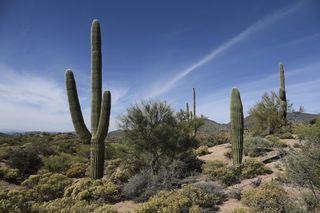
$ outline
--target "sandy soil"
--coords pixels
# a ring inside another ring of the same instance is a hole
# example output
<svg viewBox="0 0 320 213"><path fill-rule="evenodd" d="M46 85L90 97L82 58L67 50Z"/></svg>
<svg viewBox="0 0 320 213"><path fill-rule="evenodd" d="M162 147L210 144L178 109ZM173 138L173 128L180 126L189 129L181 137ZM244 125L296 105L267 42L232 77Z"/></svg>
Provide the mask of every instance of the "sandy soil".
<svg viewBox="0 0 320 213"><path fill-rule="evenodd" d="M132 212L136 209L138 208L139 204L135 203L132 201L124 201L117 203L112 206L118 210L116 211L123 212Z"/></svg>

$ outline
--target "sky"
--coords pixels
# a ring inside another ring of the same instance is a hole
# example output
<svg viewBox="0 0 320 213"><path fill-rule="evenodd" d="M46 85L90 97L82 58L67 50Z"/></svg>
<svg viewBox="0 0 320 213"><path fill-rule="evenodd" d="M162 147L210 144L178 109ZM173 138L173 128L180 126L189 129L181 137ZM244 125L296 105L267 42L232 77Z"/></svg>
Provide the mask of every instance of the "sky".
<svg viewBox="0 0 320 213"><path fill-rule="evenodd" d="M99 19L102 33L103 88L112 91L112 106L110 130L118 129L118 117L126 114L126 109L131 105L145 99L166 100L176 111L185 107L186 102L192 102L192 87L196 88L197 98L197 113L221 123L229 123L229 107L231 87L238 87L241 94L245 114L258 101L265 92L279 91L278 68L280 61L285 67L287 97L297 110L302 105L308 113L320 113L320 2L316 0L227 0L223 1L205 0L200 1L192 0L95 0L91 1L63 0L0 0L0 130L31 131L73 131L65 89L65 69L72 69L76 78L82 110L88 127L90 128L90 32L92 19Z"/></svg>

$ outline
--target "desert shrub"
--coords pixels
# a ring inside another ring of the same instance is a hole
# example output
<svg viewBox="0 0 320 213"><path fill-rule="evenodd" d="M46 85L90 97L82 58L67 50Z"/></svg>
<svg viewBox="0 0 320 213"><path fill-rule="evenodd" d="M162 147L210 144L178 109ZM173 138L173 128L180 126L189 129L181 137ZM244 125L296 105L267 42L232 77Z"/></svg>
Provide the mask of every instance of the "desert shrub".
<svg viewBox="0 0 320 213"><path fill-rule="evenodd" d="M86 169L86 165L81 163L74 163L76 164L72 164L66 172L66 176L72 178L80 178L85 176Z"/></svg>
<svg viewBox="0 0 320 213"><path fill-rule="evenodd" d="M90 157L90 144L78 144L76 147L76 152L77 156L78 156L83 159L89 159Z"/></svg>
<svg viewBox="0 0 320 213"><path fill-rule="evenodd" d="M20 176L19 175L19 170L17 169L13 169L6 166L0 166L0 178L5 180L5 181L13 183L17 182L17 180L18 180Z"/></svg>
<svg viewBox="0 0 320 213"><path fill-rule="evenodd" d="M273 135L269 135L264 138L266 139L269 141L269 145L272 147L277 148L282 148L287 147L287 144L281 141L277 136Z"/></svg>
<svg viewBox="0 0 320 213"><path fill-rule="evenodd" d="M221 132L206 136L200 136L200 145L206 146L210 147L222 144L229 143L230 141L230 134L227 132Z"/></svg>
<svg viewBox="0 0 320 213"><path fill-rule="evenodd" d="M303 193L302 196L304 202L306 206L306 211L309 212L315 213L320 211L320 202L318 198L314 196L315 195L309 192L305 192L307 193Z"/></svg>
<svg viewBox="0 0 320 213"><path fill-rule="evenodd" d="M32 175L26 180L22 183L22 187L23 186L30 190L28 191L33 191L36 196L38 201L47 201L62 197L64 193L64 189L68 186L71 185L72 181L71 179L61 174L47 173L44 174L40 175Z"/></svg>
<svg viewBox="0 0 320 213"><path fill-rule="evenodd" d="M73 162L77 162L76 157L66 153L61 153L58 155L54 155L47 157L43 159L44 164L44 168L48 169L51 172L59 172L57 173L65 172Z"/></svg>
<svg viewBox="0 0 320 213"><path fill-rule="evenodd" d="M83 178L73 184L67 188L66 188L64 196L67 197L71 197L72 199L88 201L89 202L104 202L113 203L118 201L120 197L120 186L117 185L108 180L104 179L94 180L87 178Z"/></svg>
<svg viewBox="0 0 320 213"><path fill-rule="evenodd" d="M232 151L233 150L229 149L228 150L224 152L224 156L229 159L232 159Z"/></svg>
<svg viewBox="0 0 320 213"><path fill-rule="evenodd" d="M299 143L294 143L293 146L295 148L301 148L303 146Z"/></svg>
<svg viewBox="0 0 320 213"><path fill-rule="evenodd" d="M292 183L296 184L296 185L309 188L313 193L316 197L316 192L319 192L320 188L320 146L320 135L319 138L314 138L308 141L302 145L300 149L291 149L288 155L284 161L285 170L287 175L288 180Z"/></svg>
<svg viewBox="0 0 320 213"><path fill-rule="evenodd" d="M184 163L179 161L175 161L168 167L162 167L156 174L150 169L146 169L142 170L138 173L129 179L127 183L124 184L123 191L122 193L125 198L129 199L133 199L139 202L146 200L157 193L158 191L167 189L176 188L178 183L178 179L183 176L183 171Z"/></svg>
<svg viewBox="0 0 320 213"><path fill-rule="evenodd" d="M124 130L125 137L125 141L134 147L135 153L135 157L144 163L146 167L151 167L155 174L165 163L169 163L174 160L179 160L187 163L191 163L190 167L186 167L192 169L197 158L191 150L197 146L197 140L190 134L191 130L189 125L187 125L187 121L181 121L174 113L170 106L166 102L152 101L142 102L140 104L136 104L127 109L127 114L121 118L121 126Z"/></svg>
<svg viewBox="0 0 320 213"><path fill-rule="evenodd" d="M292 134L289 132L284 132L286 133L279 134L279 138L282 139L293 139L294 138Z"/></svg>
<svg viewBox="0 0 320 213"><path fill-rule="evenodd" d="M265 183L260 186L256 188L248 189L244 191L242 197L241 202L242 202L250 207L255 211L253 212L266 213L282 213L289 212L287 213L291 212L287 210L290 208L288 207L289 199L286 192L282 186L275 182L268 182L270 183Z"/></svg>
<svg viewBox="0 0 320 213"><path fill-rule="evenodd" d="M218 184L214 182L210 181L205 181L207 182L202 181L204 182L197 182L191 185L195 187L196 187L209 194L210 195L216 196L220 198L221 198L221 204L227 197L226 193L225 193L223 188ZM216 203L219 204L220 204L220 202Z"/></svg>
<svg viewBox="0 0 320 213"><path fill-rule="evenodd" d="M207 177L211 180L218 181L223 184L229 186L239 182L239 170L233 167L228 167L227 165L220 161L216 160L217 161L209 161L204 164L202 168L203 172L203 174L207 175Z"/></svg>
<svg viewBox="0 0 320 213"><path fill-rule="evenodd" d="M9 161L9 165L13 168L15 168L19 170L19 172L21 175L32 174L36 173L41 166L42 164L41 158L35 153L31 150L25 149L16 149L18 150L14 150L10 155Z"/></svg>
<svg viewBox="0 0 320 213"><path fill-rule="evenodd" d="M205 155L210 153L208 150L208 146L201 146L196 149L195 148L195 153L198 157L199 156Z"/></svg>
<svg viewBox="0 0 320 213"><path fill-rule="evenodd" d="M250 209L244 208L237 208L232 210L231 210L225 213L253 213Z"/></svg>
<svg viewBox="0 0 320 213"><path fill-rule="evenodd" d="M15 189L11 190L1 187L0 188L0 212L5 213L32 213L31 208L33 196L27 190L21 189Z"/></svg>
<svg viewBox="0 0 320 213"><path fill-rule="evenodd" d="M242 177L246 179L253 178L259 175L267 174L271 174L272 172L272 170L264 165L263 163L254 159L245 159L242 166Z"/></svg>
<svg viewBox="0 0 320 213"><path fill-rule="evenodd" d="M217 196L210 195L198 188L188 185L187 185L179 189L168 191L162 191L157 194L139 207L137 211L139 213L144 213L161 212L165 213L178 212L202 212L198 210L205 208L209 208L213 209L217 203L221 203L221 198Z"/></svg>
<svg viewBox="0 0 320 213"><path fill-rule="evenodd" d="M272 151L270 143L268 140L257 136L258 137L246 137L244 143L244 155L252 157L257 157L263 155L267 152Z"/></svg>

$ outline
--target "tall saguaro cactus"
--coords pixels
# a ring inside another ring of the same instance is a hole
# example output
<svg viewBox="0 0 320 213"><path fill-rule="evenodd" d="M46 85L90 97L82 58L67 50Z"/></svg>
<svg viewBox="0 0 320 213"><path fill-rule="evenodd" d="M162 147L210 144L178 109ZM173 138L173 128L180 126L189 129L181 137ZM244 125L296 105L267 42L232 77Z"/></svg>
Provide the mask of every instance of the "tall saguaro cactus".
<svg viewBox="0 0 320 213"><path fill-rule="evenodd" d="M230 106L231 129L231 133L232 149L233 164L236 166L240 166L242 161L243 151L243 133L244 129L243 118L243 108L242 104L239 90L236 88L232 88Z"/></svg>
<svg viewBox="0 0 320 213"><path fill-rule="evenodd" d="M287 102L286 98L285 81L284 70L284 66L281 62L279 66L280 84L279 94L280 104L280 110L279 114L280 120L281 120L283 125L286 125L287 121Z"/></svg>
<svg viewBox="0 0 320 213"><path fill-rule="evenodd" d="M91 134L85 124L82 114L77 92L76 85L73 73L70 69L66 71L66 85L69 104L70 111L73 123L76 133L81 140L86 143L90 143L90 177L93 179L98 179L103 178L105 153L105 146L104 141L107 135L108 131L110 117L111 103L111 95L110 91L105 91L102 97L102 65L101 42L101 38L100 25L98 20L94 20L92 23L91 34L91 94L92 98L91 103Z"/></svg>

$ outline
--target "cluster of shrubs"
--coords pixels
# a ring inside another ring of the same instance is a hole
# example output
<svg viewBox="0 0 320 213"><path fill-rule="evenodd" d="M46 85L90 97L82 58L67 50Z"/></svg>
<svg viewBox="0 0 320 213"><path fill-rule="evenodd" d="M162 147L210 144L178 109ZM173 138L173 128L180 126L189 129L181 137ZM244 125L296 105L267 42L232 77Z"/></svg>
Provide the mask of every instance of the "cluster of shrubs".
<svg viewBox="0 0 320 213"><path fill-rule="evenodd" d="M228 166L228 165L218 160L206 162L202 167L203 171L202 172L206 175L208 179L216 181L218 181L222 184L228 186L233 185L239 182L243 179L253 178L259 175L267 174L271 174L272 170L267 167L262 163L261 162L254 159L245 159L241 168L237 168L232 166Z"/></svg>
<svg viewBox="0 0 320 213"><path fill-rule="evenodd" d="M230 137L230 133L228 132L220 132L210 135L200 135L199 138L199 142L201 146L206 146L211 147L222 144L229 143L231 141Z"/></svg>

